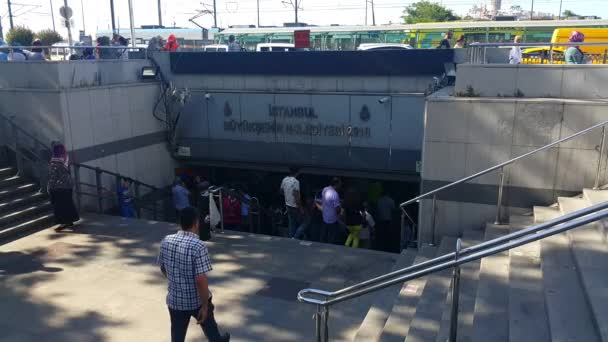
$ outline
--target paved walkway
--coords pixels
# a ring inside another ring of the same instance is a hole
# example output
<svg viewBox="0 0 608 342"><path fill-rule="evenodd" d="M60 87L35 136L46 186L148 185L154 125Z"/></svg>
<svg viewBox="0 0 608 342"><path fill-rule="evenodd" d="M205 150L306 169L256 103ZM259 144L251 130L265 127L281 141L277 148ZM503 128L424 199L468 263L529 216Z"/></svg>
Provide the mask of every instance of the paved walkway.
<svg viewBox="0 0 608 342"><path fill-rule="evenodd" d="M88 215L82 224L73 231L57 233L49 229L7 244L0 246L0 341L62 341L169 341L169 319L164 301L166 283L155 263L160 239L178 228L174 225L150 221L131 220L108 216ZM397 255L264 236L227 232L208 242L214 265L210 278L219 324L233 335L233 341L313 341L314 324L312 320L313 308L296 301L296 294L299 289L310 286L331 289L336 289L390 270ZM332 340L342 341L350 340L371 304L371 298L367 296L336 307L331 313ZM204 341L203 334L192 320L186 341Z"/></svg>

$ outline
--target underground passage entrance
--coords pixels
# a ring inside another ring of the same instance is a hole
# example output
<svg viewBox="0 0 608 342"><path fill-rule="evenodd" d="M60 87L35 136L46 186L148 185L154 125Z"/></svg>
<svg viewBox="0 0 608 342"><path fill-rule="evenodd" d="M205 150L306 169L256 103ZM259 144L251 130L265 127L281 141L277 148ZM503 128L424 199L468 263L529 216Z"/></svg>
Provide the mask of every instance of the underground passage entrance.
<svg viewBox="0 0 608 342"><path fill-rule="evenodd" d="M354 174L347 171L332 171L297 168L303 212L310 216L310 227L306 227L306 234L300 238L307 241L319 241L319 228L323 221L321 210L314 205L320 202L322 189L329 185L333 178L340 178L342 185L338 191L341 200L355 193L372 218L373 226L370 231L363 230L361 236L361 247L397 253L402 249L415 245L415 226L412 222L417 222L418 205L407 207L407 212L412 221L406 218L404 232L399 204L418 195L420 187L419 181L416 176L398 178L385 175L363 174ZM204 216L209 214L209 193L215 193L214 202L220 212L223 208L224 220L229 211L241 210L241 217L234 220L234 214L225 228L241 231L289 238L288 220L284 197L280 189L282 180L288 175L289 170L271 169L253 169L203 166L194 164L176 170L176 176L182 179L191 191L194 203L200 208ZM342 245L348 234L345 227L342 236L334 243ZM216 189L221 187L223 191L221 200ZM211 191L199 191L201 182L204 190L210 187ZM228 207L234 204L239 208ZM385 214L390 211L390 218Z"/></svg>

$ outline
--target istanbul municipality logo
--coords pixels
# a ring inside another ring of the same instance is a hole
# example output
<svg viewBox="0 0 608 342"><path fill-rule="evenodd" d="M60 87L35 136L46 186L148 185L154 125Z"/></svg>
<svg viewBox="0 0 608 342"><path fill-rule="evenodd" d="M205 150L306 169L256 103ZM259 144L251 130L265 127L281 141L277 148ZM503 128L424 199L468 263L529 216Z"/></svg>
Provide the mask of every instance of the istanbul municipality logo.
<svg viewBox="0 0 608 342"><path fill-rule="evenodd" d="M225 117L230 117L232 114L232 109L227 100L224 105L224 113Z"/></svg>
<svg viewBox="0 0 608 342"><path fill-rule="evenodd" d="M360 119L364 122L366 122L370 120L371 116L371 114L367 105L363 105L363 106L360 112Z"/></svg>

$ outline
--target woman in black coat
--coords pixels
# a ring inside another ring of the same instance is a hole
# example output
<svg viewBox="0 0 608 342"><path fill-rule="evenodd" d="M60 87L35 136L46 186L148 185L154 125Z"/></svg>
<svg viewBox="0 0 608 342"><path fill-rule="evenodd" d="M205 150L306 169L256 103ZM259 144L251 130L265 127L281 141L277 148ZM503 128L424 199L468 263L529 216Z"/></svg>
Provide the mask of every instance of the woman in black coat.
<svg viewBox="0 0 608 342"><path fill-rule="evenodd" d="M81 220L75 207L72 194L73 188L73 183L68 164L68 157L66 149L63 144L54 144L52 148L52 158L49 167L48 190L54 211L55 222L59 225L55 230L58 231L73 226L76 221Z"/></svg>

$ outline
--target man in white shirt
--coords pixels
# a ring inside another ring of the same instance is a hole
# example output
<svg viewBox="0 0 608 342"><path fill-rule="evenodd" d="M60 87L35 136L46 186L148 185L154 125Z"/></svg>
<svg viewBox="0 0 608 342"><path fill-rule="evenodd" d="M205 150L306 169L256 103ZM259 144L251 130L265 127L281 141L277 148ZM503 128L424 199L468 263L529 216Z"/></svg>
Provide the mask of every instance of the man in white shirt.
<svg viewBox="0 0 608 342"><path fill-rule="evenodd" d="M230 35L229 37L228 52L238 52L242 51L240 44L237 42L236 41L234 35Z"/></svg>
<svg viewBox="0 0 608 342"><path fill-rule="evenodd" d="M290 168L289 175L284 178L281 183L280 190L285 200L289 224L289 237L293 239L300 224L300 210L301 206L300 187L299 181L297 180L298 170L294 167Z"/></svg>
<svg viewBox="0 0 608 342"><path fill-rule="evenodd" d="M509 64L521 64L522 62L522 54L520 46L513 46L510 52L509 57ZM521 36L516 36L514 39L514 43L517 44L521 43Z"/></svg>

